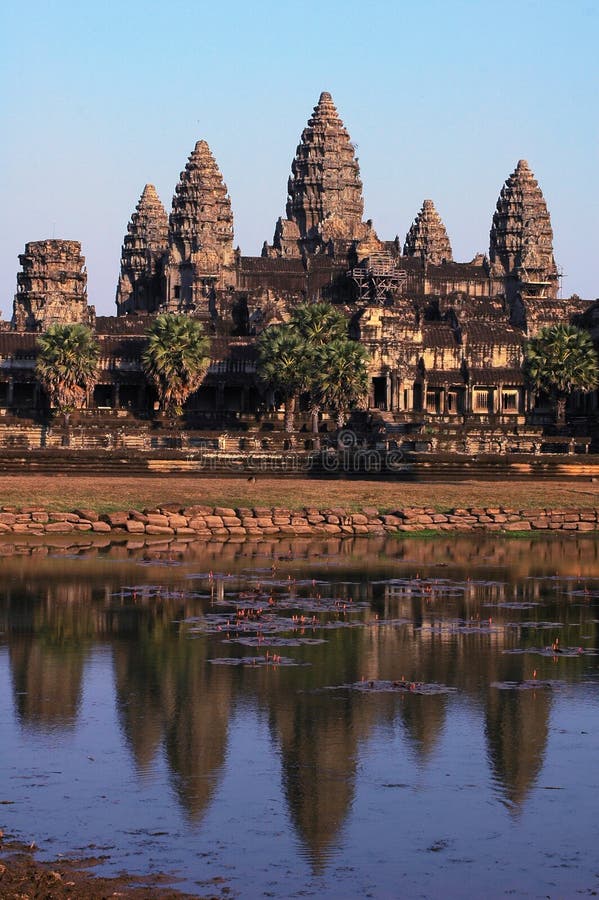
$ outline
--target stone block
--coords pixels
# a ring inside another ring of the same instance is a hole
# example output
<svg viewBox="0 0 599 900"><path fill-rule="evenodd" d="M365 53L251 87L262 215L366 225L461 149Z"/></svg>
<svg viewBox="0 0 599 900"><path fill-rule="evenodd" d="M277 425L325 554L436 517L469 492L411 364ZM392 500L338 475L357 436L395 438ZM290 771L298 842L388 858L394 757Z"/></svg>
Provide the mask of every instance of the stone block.
<svg viewBox="0 0 599 900"><path fill-rule="evenodd" d="M205 516L194 516L188 519L188 527L196 531L205 529L207 528Z"/></svg>
<svg viewBox="0 0 599 900"><path fill-rule="evenodd" d="M125 527L129 519L129 512L119 511L117 512L112 512L102 516L101 519L109 523L112 528L121 527Z"/></svg>
<svg viewBox="0 0 599 900"><path fill-rule="evenodd" d="M224 527L222 517L214 515L205 515L205 520L206 526L211 529Z"/></svg>
<svg viewBox="0 0 599 900"><path fill-rule="evenodd" d="M106 522L98 520L99 521L92 522L92 528L93 532L101 533L110 532L112 527Z"/></svg>
<svg viewBox="0 0 599 900"><path fill-rule="evenodd" d="M236 516L223 515L222 518L224 526L229 528L238 527L242 525L242 520Z"/></svg>
<svg viewBox="0 0 599 900"><path fill-rule="evenodd" d="M158 525L150 523L144 526L145 532L146 534L155 535L174 535L174 529L166 525Z"/></svg>
<svg viewBox="0 0 599 900"><path fill-rule="evenodd" d="M503 526L504 531L531 531L531 523L525 519L520 521L510 521L506 522Z"/></svg>
<svg viewBox="0 0 599 900"><path fill-rule="evenodd" d="M215 507L214 511L214 515L222 517L222 518L227 517L231 517L236 518L236 513L235 509L231 508L223 507Z"/></svg>
<svg viewBox="0 0 599 900"><path fill-rule="evenodd" d="M49 522L43 526L44 531L48 533L59 533L72 532L74 529L74 523L65 521L59 521L55 522Z"/></svg>
<svg viewBox="0 0 599 900"><path fill-rule="evenodd" d="M147 522L146 524L154 526L169 526L169 520L168 516L161 513L147 513Z"/></svg>
<svg viewBox="0 0 599 900"><path fill-rule="evenodd" d="M125 525L127 532L132 533L140 534L145 532L145 525L143 522L131 519L128 519Z"/></svg>
<svg viewBox="0 0 599 900"><path fill-rule="evenodd" d="M98 513L94 510L86 508L76 509L72 512L81 519L91 522L98 521L99 517Z"/></svg>
<svg viewBox="0 0 599 900"><path fill-rule="evenodd" d="M182 515L178 514L170 514L168 517L168 522L169 526L175 529L188 526L188 518Z"/></svg>

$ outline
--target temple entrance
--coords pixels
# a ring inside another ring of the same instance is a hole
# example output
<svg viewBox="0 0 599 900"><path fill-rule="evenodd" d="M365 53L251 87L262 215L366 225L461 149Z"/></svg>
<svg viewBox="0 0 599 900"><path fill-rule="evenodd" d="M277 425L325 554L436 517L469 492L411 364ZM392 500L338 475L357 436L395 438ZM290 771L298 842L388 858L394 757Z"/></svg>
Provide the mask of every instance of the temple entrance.
<svg viewBox="0 0 599 900"><path fill-rule="evenodd" d="M387 410L387 377L383 376L381 377L376 377L372 379L373 385L373 404L375 408L383 411Z"/></svg>
<svg viewBox="0 0 599 900"><path fill-rule="evenodd" d="M93 393L93 404L98 409L105 409L112 408L113 404L113 389L112 385L103 384L99 384L95 386Z"/></svg>

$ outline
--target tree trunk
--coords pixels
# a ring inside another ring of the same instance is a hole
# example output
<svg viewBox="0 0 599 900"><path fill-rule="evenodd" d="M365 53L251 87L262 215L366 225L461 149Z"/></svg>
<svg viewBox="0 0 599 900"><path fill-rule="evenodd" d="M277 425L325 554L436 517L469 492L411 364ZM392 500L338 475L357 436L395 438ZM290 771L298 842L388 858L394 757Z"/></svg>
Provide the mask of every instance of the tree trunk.
<svg viewBox="0 0 599 900"><path fill-rule="evenodd" d="M285 433L293 433L294 429L295 412L296 404L296 397L294 395L286 397L284 406L285 428Z"/></svg>

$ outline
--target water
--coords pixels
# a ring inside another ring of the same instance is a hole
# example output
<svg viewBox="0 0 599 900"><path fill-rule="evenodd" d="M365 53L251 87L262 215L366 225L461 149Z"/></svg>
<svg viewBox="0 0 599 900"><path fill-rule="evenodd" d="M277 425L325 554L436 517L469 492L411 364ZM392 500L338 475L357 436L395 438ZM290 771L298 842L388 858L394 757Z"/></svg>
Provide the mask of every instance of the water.
<svg viewBox="0 0 599 900"><path fill-rule="evenodd" d="M26 841L36 840L42 859L66 855L93 859L101 874L168 872L177 886L199 895L255 897L571 897L599 891L598 831L599 671L599 541L592 537L536 540L457 536L433 539L156 545L101 542L82 546L0 544L0 827Z"/></svg>

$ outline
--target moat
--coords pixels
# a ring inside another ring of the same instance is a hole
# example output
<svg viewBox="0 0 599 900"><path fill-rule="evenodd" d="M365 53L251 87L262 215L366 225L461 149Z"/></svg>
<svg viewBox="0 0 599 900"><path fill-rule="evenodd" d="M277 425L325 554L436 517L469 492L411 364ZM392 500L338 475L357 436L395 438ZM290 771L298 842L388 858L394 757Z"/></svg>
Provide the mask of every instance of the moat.
<svg viewBox="0 0 599 900"><path fill-rule="evenodd" d="M199 896L282 897L453 897L472 896L566 897L599 891L596 759L599 747L599 537L450 535L427 538L349 538L340 548L328 540L146 545L123 537L76 544L66 535L51 544L33 540L0 544L0 829L39 846L41 858L93 858L101 874L168 872L177 886Z"/></svg>

